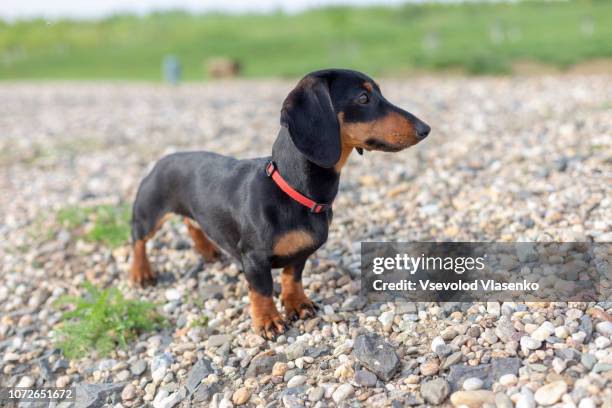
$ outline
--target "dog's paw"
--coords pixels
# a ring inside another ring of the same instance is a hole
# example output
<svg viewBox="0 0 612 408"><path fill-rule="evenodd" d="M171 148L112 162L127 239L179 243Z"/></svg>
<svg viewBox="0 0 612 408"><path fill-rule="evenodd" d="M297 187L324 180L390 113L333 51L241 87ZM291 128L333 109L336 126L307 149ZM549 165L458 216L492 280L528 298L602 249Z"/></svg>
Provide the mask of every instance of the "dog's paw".
<svg viewBox="0 0 612 408"><path fill-rule="evenodd" d="M133 267L130 272L130 281L131 285L135 287L139 287L154 286L157 282L157 278L150 268L135 268Z"/></svg>
<svg viewBox="0 0 612 408"><path fill-rule="evenodd" d="M261 336L270 340L274 339L279 335L283 334L287 329L288 327L285 321L279 313L278 315L274 316L267 316L258 320L259 321L254 321L254 331Z"/></svg>
<svg viewBox="0 0 612 408"><path fill-rule="evenodd" d="M285 332L287 328L287 324L277 309L271 296L264 296L250 290L249 295L251 302L251 315L253 323L253 328L256 333L268 339L273 339L277 336Z"/></svg>
<svg viewBox="0 0 612 408"><path fill-rule="evenodd" d="M316 303L312 302L307 296L297 296L293 296L288 298L284 298L282 301L285 311L287 320L291 321L295 321L299 319L307 319L315 316L319 308Z"/></svg>

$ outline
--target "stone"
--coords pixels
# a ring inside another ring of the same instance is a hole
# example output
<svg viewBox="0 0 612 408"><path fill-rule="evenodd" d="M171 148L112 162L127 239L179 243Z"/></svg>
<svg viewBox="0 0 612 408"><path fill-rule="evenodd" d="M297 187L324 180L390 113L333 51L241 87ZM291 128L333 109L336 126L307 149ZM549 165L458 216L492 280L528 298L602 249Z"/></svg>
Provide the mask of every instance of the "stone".
<svg viewBox="0 0 612 408"><path fill-rule="evenodd" d="M156 408L171 408L177 405L180 401L180 396L178 392L174 392L174 393L168 395L164 397L158 399L157 396L153 402L153 407Z"/></svg>
<svg viewBox="0 0 612 408"><path fill-rule="evenodd" d="M431 345L431 350L434 352L436 352L437 347L440 346L445 345L445 342L443 338L441 337L436 337L432 340Z"/></svg>
<svg viewBox="0 0 612 408"><path fill-rule="evenodd" d="M302 385L306 383L307 379L307 377L303 375L294 375L287 383L287 388L297 387Z"/></svg>
<svg viewBox="0 0 612 408"><path fill-rule="evenodd" d="M146 361L140 359L135 361L130 365L130 370L133 375L138 376L145 372L147 368L147 364Z"/></svg>
<svg viewBox="0 0 612 408"><path fill-rule="evenodd" d="M567 365L567 361L561 359L557 357L555 357L552 362L552 366L554 371L558 374L560 374L566 369Z"/></svg>
<svg viewBox="0 0 612 408"><path fill-rule="evenodd" d="M168 301L176 301L181 300L182 296L182 292L176 289L172 288L171 289L167 289L165 293L165 296Z"/></svg>
<svg viewBox="0 0 612 408"><path fill-rule="evenodd" d="M433 380L422 383L420 389L421 395L424 399L426 401L432 404L438 405L442 403L448 396L450 392L450 387L447 381L441 378L438 378Z"/></svg>
<svg viewBox="0 0 612 408"><path fill-rule="evenodd" d="M495 395L495 406L498 408L512 408L514 407L512 401L509 396L502 392L500 392Z"/></svg>
<svg viewBox="0 0 612 408"><path fill-rule="evenodd" d="M362 365L375 374L384 381L389 381L398 370L400 366L400 361L394 349L390 344L386 342L375 333L358 335L354 342L353 353L356 359L360 361Z"/></svg>
<svg viewBox="0 0 612 408"><path fill-rule="evenodd" d="M384 326L390 326L393 322L395 315L396 314L392 311L388 311L381 313L381 314L378 319L380 323Z"/></svg>
<svg viewBox="0 0 612 408"><path fill-rule="evenodd" d="M193 394L201 383L203 379L214 373L211 361L204 358L197 361L188 373L186 378L185 385L189 394Z"/></svg>
<svg viewBox="0 0 612 408"><path fill-rule="evenodd" d="M591 340L592 335L593 331L593 323L591 317L587 315L583 315L580 319L579 327L581 331L585 333L586 334L586 338L585 339L587 342Z"/></svg>
<svg viewBox="0 0 612 408"><path fill-rule="evenodd" d="M512 374L504 374L506 375L502 375L499 379L499 383L504 386L509 387L507 386L512 386L516 384L518 380L516 375Z"/></svg>
<svg viewBox="0 0 612 408"><path fill-rule="evenodd" d="M81 408L96 408L105 404L106 398L113 394L121 392L123 389L125 384L119 383L109 384L105 383L99 384L94 384L80 383L76 385L75 395L76 393L76 407Z"/></svg>
<svg viewBox="0 0 612 408"><path fill-rule="evenodd" d="M457 391L452 394L450 398L451 403L456 407L465 406L471 408L481 408L485 404L495 404L495 395L492 391L480 390L475 391Z"/></svg>
<svg viewBox="0 0 612 408"><path fill-rule="evenodd" d="M241 387L234 392L232 396L232 400L233 404L238 405L242 405L246 403L249 399L251 395L249 389L245 387Z"/></svg>
<svg viewBox="0 0 612 408"><path fill-rule="evenodd" d="M220 334L216 335L212 335L208 337L207 343L208 347L219 347L231 342L233 338L234 337L230 334Z"/></svg>
<svg viewBox="0 0 612 408"><path fill-rule="evenodd" d="M445 370L449 368L453 365L458 363L461 362L463 355L461 351L457 351L449 355L445 360L442 366L442 369Z"/></svg>
<svg viewBox="0 0 612 408"><path fill-rule="evenodd" d="M520 344L523 349L531 350L535 350L541 347L542 341L533 338L528 336L522 336L520 340Z"/></svg>
<svg viewBox="0 0 612 408"><path fill-rule="evenodd" d="M555 328L553 324L547 321L545 321L533 332L531 334L531 338L537 340L541 342L545 340L554 333Z"/></svg>
<svg viewBox="0 0 612 408"><path fill-rule="evenodd" d="M272 375L275 376L283 377L287 371L288 368L287 363L278 361L280 362L275 363L273 367L272 368Z"/></svg>
<svg viewBox="0 0 612 408"><path fill-rule="evenodd" d="M580 362L583 366L589 370L591 370L595 364L596 364L597 360L595 356L589 353L583 353L581 357Z"/></svg>
<svg viewBox="0 0 612 408"><path fill-rule="evenodd" d="M579 403L578 406L578 408L596 408L596 405L592 398L582 398Z"/></svg>
<svg viewBox="0 0 612 408"><path fill-rule="evenodd" d="M494 359L488 364L482 364L477 366L461 365L454 365L450 368L450 372L447 378L453 391L459 390L464 380L473 377L480 378L483 382L483 388L490 389L495 381L507 374L518 375L518 371L522 364L520 359L516 358L501 358Z"/></svg>
<svg viewBox="0 0 612 408"><path fill-rule="evenodd" d="M296 341L296 342L288 346L285 351L286 357L288 361L296 360L298 358L303 357L307 348L307 343L300 341Z"/></svg>
<svg viewBox="0 0 612 408"><path fill-rule="evenodd" d="M535 408L536 404L535 405L535 400L532 392L527 389L523 389L519 395L516 404L515 408Z"/></svg>
<svg viewBox="0 0 612 408"><path fill-rule="evenodd" d="M326 390L322 387L312 387L308 392L307 399L312 402L316 402L320 401L323 397Z"/></svg>
<svg viewBox="0 0 612 408"><path fill-rule="evenodd" d="M434 375L439 372L440 366L439 361L436 359L430 359L432 360L428 360L422 364L421 363L420 370L422 375L425 376L429 376Z"/></svg>
<svg viewBox="0 0 612 408"><path fill-rule="evenodd" d="M277 354L273 350L269 350L259 354L252 359L246 372L245 375L248 378L255 377L264 374L270 374L271 370L275 363L279 362L287 362L286 355L281 353Z"/></svg>
<svg viewBox="0 0 612 408"><path fill-rule="evenodd" d="M355 372L354 380L356 384L365 387L373 387L376 385L377 379L376 375L371 372L367 370L362 369Z"/></svg>
<svg viewBox="0 0 612 408"><path fill-rule="evenodd" d="M465 379L462 386L464 390L469 391L473 391L481 389L484 383L480 378L475 377L472 377Z"/></svg>
<svg viewBox="0 0 612 408"><path fill-rule="evenodd" d="M131 400L135 398L136 396L136 392L137 392L136 388L132 383L128 383L123 389L121 396L122 400Z"/></svg>
<svg viewBox="0 0 612 408"><path fill-rule="evenodd" d="M345 384L342 384L333 392L332 397L333 401L338 404L339 403L345 400L349 397L354 393L354 390L353 386L347 383L343 383Z"/></svg>
<svg viewBox="0 0 612 408"><path fill-rule="evenodd" d="M598 373L612 371L612 363L597 362L593 367L592 370L593 373L598 374Z"/></svg>
<svg viewBox="0 0 612 408"><path fill-rule="evenodd" d="M597 332L604 335L609 337L612 336L612 322L608 321L603 321L596 324L595 328Z"/></svg>
<svg viewBox="0 0 612 408"><path fill-rule="evenodd" d="M33 378L28 376L24 376L20 378L20 379L16 386L16 387L25 388L29 388L33 386L35 382Z"/></svg>
<svg viewBox="0 0 612 408"><path fill-rule="evenodd" d="M128 370L122 370L116 375L116 379L121 382L124 382L128 380L131 376L131 372Z"/></svg>
<svg viewBox="0 0 612 408"><path fill-rule="evenodd" d="M567 384L563 381L555 381L541 387L535 392L534 397L536 402L541 405L546 406L552 405L559 401L563 395L567 392Z"/></svg>

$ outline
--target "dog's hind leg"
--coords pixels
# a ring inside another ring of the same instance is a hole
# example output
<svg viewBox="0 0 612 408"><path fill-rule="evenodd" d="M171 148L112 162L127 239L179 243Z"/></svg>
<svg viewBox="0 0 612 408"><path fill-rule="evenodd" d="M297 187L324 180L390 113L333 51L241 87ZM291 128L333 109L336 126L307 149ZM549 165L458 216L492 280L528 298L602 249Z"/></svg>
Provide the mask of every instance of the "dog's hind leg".
<svg viewBox="0 0 612 408"><path fill-rule="evenodd" d="M155 284L156 280L155 274L150 265L146 251L146 242L153 237L155 233L169 217L171 214L166 208L163 201L158 195L150 178L145 178L140 187L133 208L131 225L131 229L133 252L133 257L129 275L131 283L138 285Z"/></svg>
<svg viewBox="0 0 612 408"><path fill-rule="evenodd" d="M220 252L216 245L208 238L197 223L191 219L185 216L184 222L193 241L196 251L201 254L206 261L212 261L218 258L220 254Z"/></svg>

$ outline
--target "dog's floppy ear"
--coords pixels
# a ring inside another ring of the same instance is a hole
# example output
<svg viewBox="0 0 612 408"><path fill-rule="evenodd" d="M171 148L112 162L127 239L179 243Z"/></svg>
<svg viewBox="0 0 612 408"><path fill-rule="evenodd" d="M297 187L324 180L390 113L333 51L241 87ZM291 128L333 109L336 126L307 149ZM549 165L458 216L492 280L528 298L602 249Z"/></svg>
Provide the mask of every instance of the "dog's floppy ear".
<svg viewBox="0 0 612 408"><path fill-rule="evenodd" d="M331 101L328 84L324 79L312 76L307 76L299 82L295 89L293 89L284 101L281 113L281 125L287 128L293 142L300 152L309 160L322 167L329 168L334 166L340 158L341 150L339 123Z"/></svg>

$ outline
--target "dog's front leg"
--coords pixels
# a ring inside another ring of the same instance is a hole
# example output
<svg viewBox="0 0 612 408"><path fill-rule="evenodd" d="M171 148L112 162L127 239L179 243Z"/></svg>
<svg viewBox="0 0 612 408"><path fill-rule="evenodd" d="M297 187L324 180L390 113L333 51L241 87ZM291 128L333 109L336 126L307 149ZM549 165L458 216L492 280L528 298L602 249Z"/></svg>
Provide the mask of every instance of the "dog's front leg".
<svg viewBox="0 0 612 408"><path fill-rule="evenodd" d="M287 319L292 320L305 319L315 316L317 307L315 303L310 300L304 292L301 280L302 272L305 265L305 260L294 265L284 268L281 274L281 300L286 312Z"/></svg>
<svg viewBox="0 0 612 408"><path fill-rule="evenodd" d="M251 314L254 331L270 340L280 334L284 333L287 327L285 322L275 305L273 297L273 283L271 270L271 266L264 256L259 256L253 252L243 256L242 261L245 275L249 285L249 297L251 305Z"/></svg>

